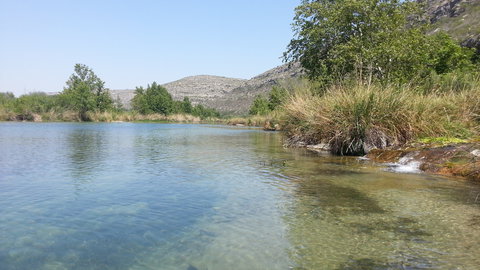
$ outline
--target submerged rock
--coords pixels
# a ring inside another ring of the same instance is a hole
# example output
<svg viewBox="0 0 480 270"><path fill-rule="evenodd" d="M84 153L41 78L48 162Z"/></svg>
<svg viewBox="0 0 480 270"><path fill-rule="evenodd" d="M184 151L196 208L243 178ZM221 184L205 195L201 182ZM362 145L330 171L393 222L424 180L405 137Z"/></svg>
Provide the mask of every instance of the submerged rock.
<svg viewBox="0 0 480 270"><path fill-rule="evenodd" d="M307 145L306 148L311 151L316 152L329 152L331 151L331 147L328 144L324 143L319 143L321 144L311 145Z"/></svg>
<svg viewBox="0 0 480 270"><path fill-rule="evenodd" d="M267 131L280 131L281 129L281 128L280 124L272 122L273 121L266 121L264 124L263 129Z"/></svg>

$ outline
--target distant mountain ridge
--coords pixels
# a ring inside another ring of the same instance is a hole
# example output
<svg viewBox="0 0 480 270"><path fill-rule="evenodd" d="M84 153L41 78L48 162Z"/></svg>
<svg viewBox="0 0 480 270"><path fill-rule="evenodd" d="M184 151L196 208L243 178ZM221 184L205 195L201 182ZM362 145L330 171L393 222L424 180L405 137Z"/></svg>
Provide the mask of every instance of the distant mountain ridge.
<svg viewBox="0 0 480 270"><path fill-rule="evenodd" d="M185 97L189 98L193 104L201 104L218 110L225 113L240 114L246 113L256 95L268 93L274 85L286 80L298 77L303 73L299 63L285 64L272 69L250 79L239 79L208 75L189 76L179 80L164 84L163 85L175 100L181 100ZM135 90L110 90L112 96L114 100L118 100L125 108L130 109L131 105L130 103L135 94Z"/></svg>

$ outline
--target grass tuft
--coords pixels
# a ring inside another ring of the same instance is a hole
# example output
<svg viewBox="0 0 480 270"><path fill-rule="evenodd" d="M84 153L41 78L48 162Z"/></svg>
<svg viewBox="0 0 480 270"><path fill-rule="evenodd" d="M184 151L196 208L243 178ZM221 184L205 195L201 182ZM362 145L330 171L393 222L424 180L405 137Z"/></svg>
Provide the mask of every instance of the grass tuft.
<svg viewBox="0 0 480 270"><path fill-rule="evenodd" d="M451 91L433 92L426 94L408 86L401 87L387 86L368 86L361 84L350 86L337 86L329 88L323 95L316 95L303 89L294 93L284 107L285 113L285 130L287 134L289 143L294 144L301 142L308 144L325 143L329 144L334 154L347 155L362 155L375 148L383 148L393 145L401 145L413 140L424 137L466 138L478 132L480 107L480 84L477 84L463 91Z"/></svg>

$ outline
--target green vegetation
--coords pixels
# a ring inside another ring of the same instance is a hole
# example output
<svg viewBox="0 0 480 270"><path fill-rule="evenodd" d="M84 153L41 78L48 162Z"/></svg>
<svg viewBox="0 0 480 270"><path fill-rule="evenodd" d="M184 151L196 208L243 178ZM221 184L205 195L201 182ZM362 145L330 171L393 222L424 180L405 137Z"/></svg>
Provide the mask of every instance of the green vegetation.
<svg viewBox="0 0 480 270"><path fill-rule="evenodd" d="M456 138L446 137L427 137L420 139L419 142L425 144L433 144L444 145L453 144L464 143L468 142L468 140Z"/></svg>
<svg viewBox="0 0 480 270"><path fill-rule="evenodd" d="M460 92L438 93L424 94L406 86L401 87L376 85L366 86L361 84L344 86L335 86L327 89L323 95L316 95L304 91L293 95L289 103L285 105L284 128L292 144L302 141L309 144L328 143L335 154L363 154L373 148L382 148L392 145L400 145L424 137L468 138L479 131L480 97L480 82L476 81L478 87Z"/></svg>
<svg viewBox="0 0 480 270"><path fill-rule="evenodd" d="M134 98L132 100L132 105L133 109L143 114L159 113L160 114L167 115L171 114L174 110L173 100L171 96L165 88L159 85L155 82L153 82L152 85L148 85L146 90L142 87L137 87L136 89Z"/></svg>
<svg viewBox="0 0 480 270"><path fill-rule="evenodd" d="M260 95L256 96L250 109L249 112L250 115L265 115L269 112L270 112L269 104L268 100L264 97Z"/></svg>
<svg viewBox="0 0 480 270"><path fill-rule="evenodd" d="M441 74L460 68L467 69L473 67L470 61L474 54L473 50L461 47L451 38L447 35L442 33L431 35L425 35L427 26L422 19L419 9L415 2L394 0L344 0L340 1L318 0L305 0L296 10L296 15L294 21L295 37L290 43L285 56L287 60L298 60L306 70L310 78L321 81L327 85L341 81L347 78L369 82L375 81L388 84L395 83L411 83L415 81L422 81L432 73Z"/></svg>
<svg viewBox="0 0 480 270"><path fill-rule="evenodd" d="M111 110L113 107L113 101L110 96L108 90L104 86L105 83L99 78L95 74L90 68L82 64L76 64L74 68L74 74L72 74L66 84L68 85L60 95L60 101L65 107L74 111L78 112L81 120L85 121L89 120L87 112L92 111L98 111L103 112L107 110Z"/></svg>
<svg viewBox="0 0 480 270"><path fill-rule="evenodd" d="M165 88L154 82L146 88L138 87L132 103L134 110L128 111L122 109L120 100L113 101L105 84L90 68L82 64L75 64L74 72L66 83L64 90L58 95L48 95L44 93L30 93L17 98L11 93L0 93L0 120L15 121L152 121L197 122L204 120L217 120L220 115L216 110L199 105L193 106L187 96L181 101L174 101Z"/></svg>
<svg viewBox="0 0 480 270"><path fill-rule="evenodd" d="M155 113L167 116L173 114L189 114L200 117L202 119L220 117L220 115L216 110L199 105L193 106L187 96L181 101L175 101L165 88L159 85L154 81L150 86L149 84L145 90L143 87L137 87L132 103L133 109L142 114L151 114Z"/></svg>
<svg viewBox="0 0 480 270"><path fill-rule="evenodd" d="M427 35L428 26L424 22L416 4L408 1L386 0L345 0L339 1L317 0L305 0L296 10L294 25L296 36L291 42L285 55L287 60L299 60L311 81L303 87L295 87L280 110L284 113L279 118L291 144L302 143L312 144L327 143L335 154L348 155L364 154L371 149L403 144L430 138L445 138L445 142L462 142L480 132L480 72L473 50L462 47L445 33Z"/></svg>
<svg viewBox="0 0 480 270"><path fill-rule="evenodd" d="M268 98L266 98L261 95L256 96L249 111L249 115L266 115L274 111L282 105L286 100L289 94L289 92L286 87L278 85L272 87L272 89L269 93Z"/></svg>

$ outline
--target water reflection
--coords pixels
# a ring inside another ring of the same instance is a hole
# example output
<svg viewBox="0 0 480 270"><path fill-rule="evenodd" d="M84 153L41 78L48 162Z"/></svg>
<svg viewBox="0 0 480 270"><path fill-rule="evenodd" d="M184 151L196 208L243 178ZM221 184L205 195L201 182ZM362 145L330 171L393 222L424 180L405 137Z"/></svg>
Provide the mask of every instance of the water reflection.
<svg viewBox="0 0 480 270"><path fill-rule="evenodd" d="M448 179L421 175L405 175L390 173L357 159L319 156L301 149L284 149L279 134L250 129L226 128L192 125L123 124L43 124L39 126L16 123L5 130L0 123L0 178L0 269L225 269L417 269L421 268L474 269L478 264L480 214L479 203L475 201L480 188Z"/></svg>
<svg viewBox="0 0 480 270"><path fill-rule="evenodd" d="M69 171L71 172L71 176L74 182L75 190L80 191L83 185L95 178L97 171L102 170L104 161L106 156L105 143L106 145L105 133L103 130L93 129L91 125L86 125L84 126L78 126L68 132L66 136L66 151L68 159Z"/></svg>

